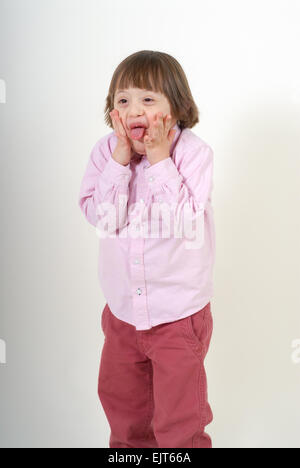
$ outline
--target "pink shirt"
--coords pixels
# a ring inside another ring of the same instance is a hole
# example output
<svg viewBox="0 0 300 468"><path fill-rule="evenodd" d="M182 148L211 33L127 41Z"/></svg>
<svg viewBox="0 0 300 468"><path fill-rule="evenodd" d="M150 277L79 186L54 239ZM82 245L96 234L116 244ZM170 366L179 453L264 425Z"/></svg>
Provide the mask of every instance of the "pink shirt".
<svg viewBox="0 0 300 468"><path fill-rule="evenodd" d="M210 146L188 128L182 130L175 123L176 133L170 151L170 157L151 165L145 155L141 156L136 153L127 166L121 165L111 157L118 141L114 131L99 139L92 149L80 188L79 205L88 222L95 226L99 241L99 254L98 271L101 288L110 309L117 318L135 326L136 330L147 330L156 325L185 318L203 308L213 297L213 269L215 257L215 233L211 195L213 184L213 152Z"/></svg>

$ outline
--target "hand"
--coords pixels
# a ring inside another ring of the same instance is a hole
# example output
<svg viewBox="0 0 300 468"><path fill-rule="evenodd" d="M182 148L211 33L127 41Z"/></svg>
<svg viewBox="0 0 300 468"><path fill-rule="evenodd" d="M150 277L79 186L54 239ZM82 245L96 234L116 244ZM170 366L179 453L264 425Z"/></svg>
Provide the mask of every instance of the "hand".
<svg viewBox="0 0 300 468"><path fill-rule="evenodd" d="M175 129L170 130L172 126L171 122L172 120L171 116L167 114L163 118L163 113L159 112L155 117L152 126L150 122L150 125L144 137L144 143L148 160L152 165L170 156L170 148L177 130Z"/></svg>
<svg viewBox="0 0 300 468"><path fill-rule="evenodd" d="M111 117L114 130L118 139L117 145L114 152L112 156L117 162L123 165L127 165L130 161L134 153L130 140L127 135L126 131L120 118L118 110L114 109L109 113Z"/></svg>

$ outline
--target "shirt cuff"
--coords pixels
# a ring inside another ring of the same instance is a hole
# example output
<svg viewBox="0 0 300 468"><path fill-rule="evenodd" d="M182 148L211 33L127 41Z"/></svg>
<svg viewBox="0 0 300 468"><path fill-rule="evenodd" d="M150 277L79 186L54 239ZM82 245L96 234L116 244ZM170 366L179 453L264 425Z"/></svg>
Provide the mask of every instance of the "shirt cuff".
<svg viewBox="0 0 300 468"><path fill-rule="evenodd" d="M119 163L110 155L108 160L102 173L102 177L106 180L108 179L111 183L124 184L125 181L128 184L131 178L132 172L130 168L130 163L129 163L125 166Z"/></svg>
<svg viewBox="0 0 300 468"><path fill-rule="evenodd" d="M145 170L145 178L150 189L155 193L160 192L162 184L168 184L168 182L177 182L176 185L180 183L182 179L182 177L177 168L171 157L168 157L152 165Z"/></svg>

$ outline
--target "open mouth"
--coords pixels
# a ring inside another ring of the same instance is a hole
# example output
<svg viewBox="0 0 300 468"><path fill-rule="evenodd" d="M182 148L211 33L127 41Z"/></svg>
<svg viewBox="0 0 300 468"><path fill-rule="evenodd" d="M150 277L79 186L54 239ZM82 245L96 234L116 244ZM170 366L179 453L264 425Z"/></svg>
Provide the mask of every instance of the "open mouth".
<svg viewBox="0 0 300 468"><path fill-rule="evenodd" d="M139 140L143 138L145 134L146 130L146 128L141 126L139 127L135 127L131 129L130 130L130 135L133 140Z"/></svg>

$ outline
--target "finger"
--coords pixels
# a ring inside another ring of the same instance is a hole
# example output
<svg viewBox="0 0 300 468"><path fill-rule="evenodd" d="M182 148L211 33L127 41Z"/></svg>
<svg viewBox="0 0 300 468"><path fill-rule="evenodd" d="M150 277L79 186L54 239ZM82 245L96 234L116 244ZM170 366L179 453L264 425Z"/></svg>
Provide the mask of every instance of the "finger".
<svg viewBox="0 0 300 468"><path fill-rule="evenodd" d="M152 137L153 133L151 129L150 130L150 126L146 131L146 133L144 137L144 143L150 143L152 141Z"/></svg>
<svg viewBox="0 0 300 468"><path fill-rule="evenodd" d="M150 142L153 137L153 131L154 121L152 123L151 120L150 120L148 129L146 129L144 140L144 141L149 142Z"/></svg>
<svg viewBox="0 0 300 468"><path fill-rule="evenodd" d="M158 114L158 118L157 121L158 125L157 129L158 128L164 125L164 123L163 114L161 113Z"/></svg>
<svg viewBox="0 0 300 468"><path fill-rule="evenodd" d="M172 126L171 123L172 119L170 114L166 114L164 121L165 127L165 129L167 133L167 135Z"/></svg>
<svg viewBox="0 0 300 468"><path fill-rule="evenodd" d="M124 127L121 120L119 116L116 116L116 120L120 133L125 136L126 134Z"/></svg>
<svg viewBox="0 0 300 468"><path fill-rule="evenodd" d="M119 114L117 114L116 118L118 123L119 123L120 126L124 133L125 134L126 134L124 125L123 124L122 118L121 118Z"/></svg>
<svg viewBox="0 0 300 468"><path fill-rule="evenodd" d="M149 142L151 140L152 136L152 126L150 121L150 124L148 128L145 132L144 139L145 142Z"/></svg>
<svg viewBox="0 0 300 468"><path fill-rule="evenodd" d="M172 125L172 118L170 114L168 115L166 120L168 129L170 129Z"/></svg>
<svg viewBox="0 0 300 468"><path fill-rule="evenodd" d="M114 109L110 114L112 119L114 123L115 129L116 132L123 136L127 134L126 133L118 115L117 110L115 113Z"/></svg>
<svg viewBox="0 0 300 468"><path fill-rule="evenodd" d="M176 133L176 129L171 129L173 130L170 130L168 137L169 142L172 143L174 139Z"/></svg>
<svg viewBox="0 0 300 468"><path fill-rule="evenodd" d="M160 119L161 126L161 130L163 135L168 135L169 129L170 129L169 120L169 114L166 114L164 117L162 113Z"/></svg>
<svg viewBox="0 0 300 468"><path fill-rule="evenodd" d="M160 112L156 114L155 119L155 123L154 121L155 127L156 128L158 128L162 121L162 113Z"/></svg>
<svg viewBox="0 0 300 468"><path fill-rule="evenodd" d="M163 132L167 134L167 136L170 128L170 126L171 116L168 114L167 113L164 117L162 113L161 112L160 121L160 122Z"/></svg>
<svg viewBox="0 0 300 468"><path fill-rule="evenodd" d="M111 121L114 128L115 130L115 125L113 116L112 112L109 112L110 118L111 116Z"/></svg>
<svg viewBox="0 0 300 468"><path fill-rule="evenodd" d="M168 114L167 114L163 117L162 122L164 132L168 133Z"/></svg>
<svg viewBox="0 0 300 468"><path fill-rule="evenodd" d="M162 113L160 112L156 114L154 123L153 128L153 133L154 137L158 135L161 129L161 127L163 124Z"/></svg>

